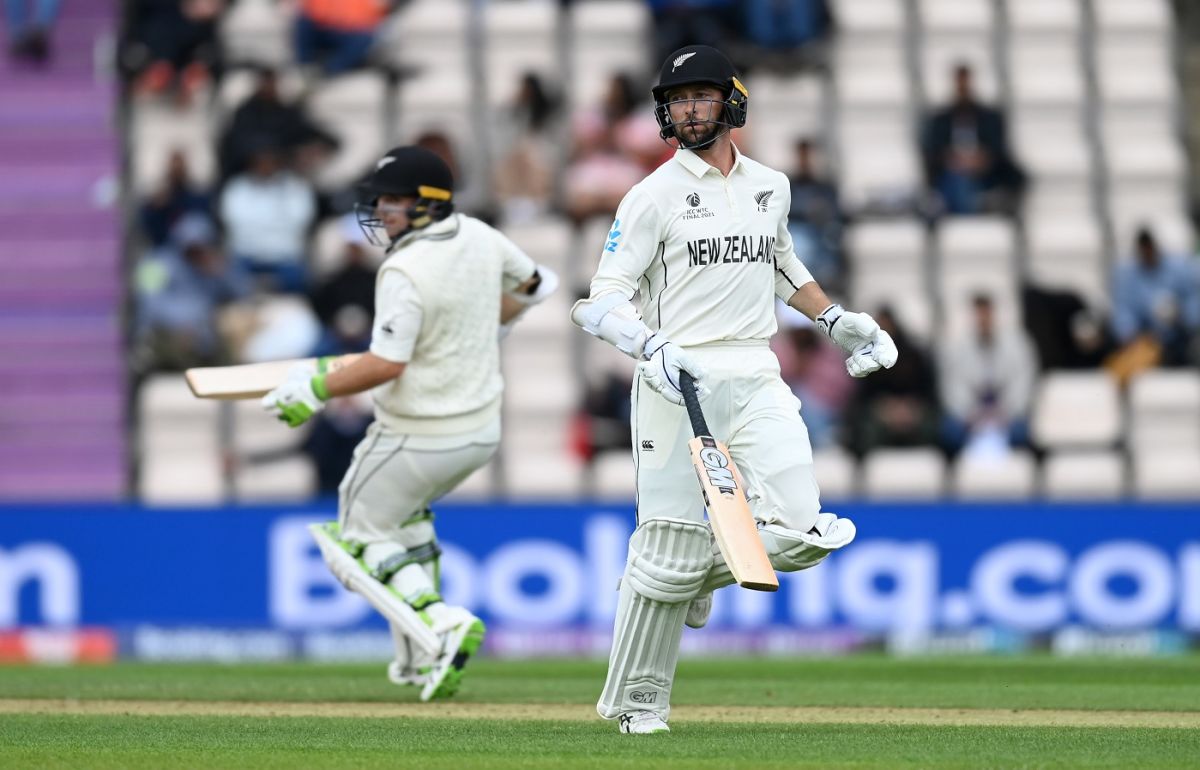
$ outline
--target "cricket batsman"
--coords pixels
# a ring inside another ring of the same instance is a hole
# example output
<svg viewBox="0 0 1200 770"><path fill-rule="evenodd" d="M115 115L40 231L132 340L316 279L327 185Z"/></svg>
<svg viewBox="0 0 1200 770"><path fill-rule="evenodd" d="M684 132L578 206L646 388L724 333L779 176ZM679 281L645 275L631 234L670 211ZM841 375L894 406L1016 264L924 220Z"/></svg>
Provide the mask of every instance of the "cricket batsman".
<svg viewBox="0 0 1200 770"><path fill-rule="evenodd" d="M809 568L852 541L856 532L852 521L821 511L810 444L798 401L781 378L779 365L767 342L776 330L774 307L776 296L813 320L847 355L846 370L857 378L894 365L898 352L892 340L868 314L849 312L830 300L795 254L787 225L791 191L787 177L740 154L728 132L746 124L748 94L727 57L714 48L693 44L670 54L652 91L661 137L678 148L673 158L654 171L624 196L587 297L575 304L570 317L578 325L638 361L631 395L637 526L630 539L627 566L622 577L607 678L596 709L604 719L618 719L621 733L668 733L669 702L683 625L704 626L711 608L711 591L735 582L704 521L704 508L687 448L691 434L680 387L680 371L691 373L714 436L723 438L744 477L761 538L774 569L786 572ZM640 292L640 312L631 301Z"/></svg>
<svg viewBox="0 0 1200 770"><path fill-rule="evenodd" d="M481 647L485 624L464 608L446 605L439 593L439 549L430 505L488 462L500 443L502 390L499 345L502 327L553 292L558 280L550 270L537 265L511 241L481 221L454 212L452 171L436 154L419 147L405 145L387 153L361 188L358 218L369 240L388 249L376 280L376 313L369 352L337 372L298 364L285 383L262 398L264 407L294 428L311 418L329 399L370 390L376 415L339 488L338 520L312 529L328 565L343 584L358 592L390 621L397 655L387 672L394 683L420 685L423 702L451 695L458 689L464 664Z"/></svg>

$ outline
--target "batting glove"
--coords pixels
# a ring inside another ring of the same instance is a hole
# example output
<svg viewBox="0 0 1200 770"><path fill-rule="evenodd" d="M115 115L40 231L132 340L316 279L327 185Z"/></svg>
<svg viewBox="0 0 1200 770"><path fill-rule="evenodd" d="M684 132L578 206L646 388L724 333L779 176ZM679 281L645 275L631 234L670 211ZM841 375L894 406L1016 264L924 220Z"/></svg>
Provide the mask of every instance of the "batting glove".
<svg viewBox="0 0 1200 770"><path fill-rule="evenodd" d="M898 351L890 335L879 327L878 323L868 314L844 311L841 305L832 304L816 318L816 326L828 336L849 355L845 362L847 371L852 377L861 378L882 368L892 368L898 357Z"/></svg>
<svg viewBox="0 0 1200 770"><path fill-rule="evenodd" d="M709 393L709 389L702 383L706 372L682 348L656 334L647 340L644 347L643 360L637 367L637 371L649 388L667 400L680 406L684 404L679 375L679 371L686 371L692 375L698 397L705 398Z"/></svg>
<svg viewBox="0 0 1200 770"><path fill-rule="evenodd" d="M293 366L283 384L268 393L261 402L264 409L293 428L302 425L323 409L329 396L325 386L327 358L321 358L316 367L306 363L299 363Z"/></svg>

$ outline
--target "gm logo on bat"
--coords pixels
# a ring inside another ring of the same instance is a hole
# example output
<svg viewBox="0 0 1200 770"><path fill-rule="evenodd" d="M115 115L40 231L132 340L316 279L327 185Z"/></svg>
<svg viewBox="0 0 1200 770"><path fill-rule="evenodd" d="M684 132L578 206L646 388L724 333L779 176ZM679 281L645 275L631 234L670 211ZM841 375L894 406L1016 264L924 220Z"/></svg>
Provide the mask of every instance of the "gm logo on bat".
<svg viewBox="0 0 1200 770"><path fill-rule="evenodd" d="M705 447L700 452L700 458L703 463L710 482L724 494L732 494L737 488L733 474L729 467L730 461L724 453L712 447Z"/></svg>

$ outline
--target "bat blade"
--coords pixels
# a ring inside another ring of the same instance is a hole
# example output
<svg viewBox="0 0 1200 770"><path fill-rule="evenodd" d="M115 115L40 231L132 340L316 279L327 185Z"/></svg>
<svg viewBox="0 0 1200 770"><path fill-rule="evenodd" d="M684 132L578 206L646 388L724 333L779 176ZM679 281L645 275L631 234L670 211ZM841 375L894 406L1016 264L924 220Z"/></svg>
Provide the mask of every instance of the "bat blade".
<svg viewBox="0 0 1200 770"><path fill-rule="evenodd" d="M188 369L184 374L193 396L204 399L237 400L260 398L284 382L291 367L298 363L306 362L316 366L316 359L295 359L288 360L218 367L204 367ZM344 367L358 358L357 353L340 357L329 362L328 371L334 371Z"/></svg>
<svg viewBox="0 0 1200 770"><path fill-rule="evenodd" d="M700 435L689 441L689 452L700 484L714 536L736 582L744 588L763 591L777 591L779 586L778 579L765 551L746 498L744 482L726 446L710 436Z"/></svg>

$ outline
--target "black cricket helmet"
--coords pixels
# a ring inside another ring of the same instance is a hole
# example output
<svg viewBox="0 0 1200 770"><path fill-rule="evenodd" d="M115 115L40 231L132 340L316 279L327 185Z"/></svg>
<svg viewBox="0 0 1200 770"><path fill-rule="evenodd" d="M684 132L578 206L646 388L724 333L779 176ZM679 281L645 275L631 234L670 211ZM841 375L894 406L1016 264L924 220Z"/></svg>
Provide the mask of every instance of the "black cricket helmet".
<svg viewBox="0 0 1200 770"><path fill-rule="evenodd" d="M717 49L704 45L691 45L679 49L668 56L660 71L659 82L652 90L655 106L655 116L660 128L660 136L665 140L676 138L681 146L690 149L702 149L716 140L721 134L745 125L748 105L748 91L740 81L730 60ZM720 89L724 95L721 116L704 121L725 129L715 131L711 137L697 144L689 145L678 132L670 114L667 92L673 88L692 84L710 84Z"/></svg>
<svg viewBox="0 0 1200 770"><path fill-rule="evenodd" d="M358 201L355 208L358 221L369 241L377 245L386 245L410 231L426 227L432 223L447 218L453 211L453 177L449 165L433 152L418 146L401 146L390 150L377 164L366 180L358 186ZM388 235L385 227L376 210L377 199L383 195L415 197L416 201L408 210L409 228L393 237Z"/></svg>

